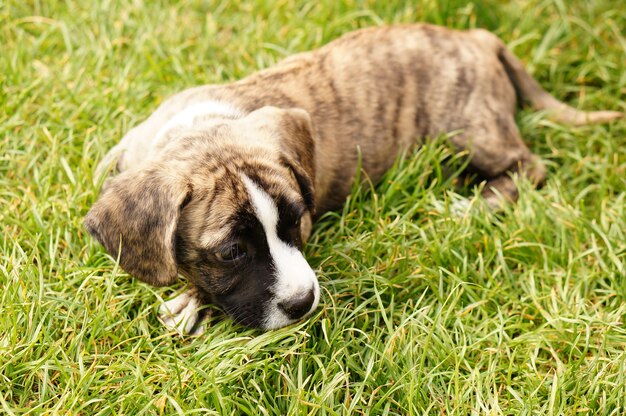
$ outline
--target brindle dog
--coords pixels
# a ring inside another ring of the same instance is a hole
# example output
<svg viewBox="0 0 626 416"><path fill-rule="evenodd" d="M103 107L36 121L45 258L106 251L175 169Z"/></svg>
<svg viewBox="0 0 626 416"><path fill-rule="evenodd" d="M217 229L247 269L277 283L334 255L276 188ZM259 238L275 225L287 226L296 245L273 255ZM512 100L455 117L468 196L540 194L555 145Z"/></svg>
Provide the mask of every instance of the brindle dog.
<svg viewBox="0 0 626 416"><path fill-rule="evenodd" d="M548 110L556 120L576 125L613 120L623 115L615 111L581 112L562 103L543 90L497 37L484 30L461 32L424 24L370 28L350 33L317 50L293 56L278 64L232 84L204 86L186 90L166 100L148 119L130 131L106 156L98 171L101 175L114 163L120 174L109 179L85 221L87 228L131 275L157 286L173 284L181 274L189 281L190 290L163 305L161 318L167 327L193 334L201 330L202 306L213 302L241 324L267 329L288 325L312 313L318 304L320 290L315 274L301 255L301 246L310 233L312 220L326 211L339 208L352 188L360 156L363 170L375 182L391 166L399 153L419 143L421 139L455 131L451 139L456 149L470 151L470 167L486 181L482 196L494 208L519 197L511 174L516 173L539 185L544 179L545 167L523 142L514 119L517 104L528 102L537 110Z"/></svg>

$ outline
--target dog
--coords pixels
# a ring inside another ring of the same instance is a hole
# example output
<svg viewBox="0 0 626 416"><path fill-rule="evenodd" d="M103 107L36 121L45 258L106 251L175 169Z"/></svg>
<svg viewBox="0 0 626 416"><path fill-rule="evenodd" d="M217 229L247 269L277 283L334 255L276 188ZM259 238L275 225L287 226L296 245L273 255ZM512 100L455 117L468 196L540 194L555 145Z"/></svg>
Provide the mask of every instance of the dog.
<svg viewBox="0 0 626 416"><path fill-rule="evenodd" d="M153 114L133 129L105 156L95 176L106 175L112 165L118 174L106 180L99 198L85 217L86 228L130 275L155 286L172 285L182 275L190 285L186 292L162 305L160 317L165 326L189 334L202 332L203 305L216 304L238 323L250 327L273 330L301 320L318 308L320 290L316 275L301 253L315 219L325 212L339 208L350 193L359 166L375 182L392 166L399 153L420 144L424 139L451 132L454 149L468 152L469 166L485 183L481 196L494 210L519 197L512 175L517 173L539 186L545 179L545 166L524 144L514 119L517 105L527 103L550 114L556 121L577 125L609 121L623 116L613 111L581 112L561 102L542 89L500 39L486 30L457 31L425 24L368 28L352 32L314 51L297 54L273 66L234 83L190 88L164 101Z"/></svg>

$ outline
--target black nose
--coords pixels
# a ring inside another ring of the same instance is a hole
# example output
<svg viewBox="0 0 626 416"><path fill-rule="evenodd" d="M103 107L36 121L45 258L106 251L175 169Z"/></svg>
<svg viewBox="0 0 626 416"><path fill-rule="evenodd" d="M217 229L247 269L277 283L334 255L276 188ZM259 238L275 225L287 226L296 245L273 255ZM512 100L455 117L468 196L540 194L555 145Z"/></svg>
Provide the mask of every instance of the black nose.
<svg viewBox="0 0 626 416"><path fill-rule="evenodd" d="M278 307L291 319L296 319L300 318L310 311L312 305L314 301L314 291L310 289L305 295L292 298L278 303Z"/></svg>

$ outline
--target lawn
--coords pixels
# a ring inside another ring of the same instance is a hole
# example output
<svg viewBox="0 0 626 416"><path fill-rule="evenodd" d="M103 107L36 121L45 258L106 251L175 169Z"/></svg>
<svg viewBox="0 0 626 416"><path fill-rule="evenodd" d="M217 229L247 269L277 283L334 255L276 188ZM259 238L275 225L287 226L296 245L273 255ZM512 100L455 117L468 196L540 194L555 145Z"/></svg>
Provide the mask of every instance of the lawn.
<svg viewBox="0 0 626 416"><path fill-rule="evenodd" d="M322 284L323 301L311 320L280 330L263 332L241 328L216 312L203 336L187 339L166 331L156 318L157 305L185 287L153 288L129 278L83 229L82 219L99 192L92 182L95 165L129 128L148 116L166 96L193 85L233 81L297 52L316 48L353 29L387 23L426 21L458 28L485 27L500 35L549 91L578 108L626 110L626 5L612 0L434 1L218 1L0 1L0 414L192 414L309 415L372 414L376 415L563 414L623 415L626 408L626 121L577 128L553 123L526 108L517 115L523 137L548 165L549 177L545 187L536 191L523 181L520 202L495 215L478 207L470 214L456 218L433 208L438 200L448 204L457 194L475 194L452 174L461 163L442 138L400 159L379 185L366 183L355 189L344 209L321 218L305 251Z"/></svg>

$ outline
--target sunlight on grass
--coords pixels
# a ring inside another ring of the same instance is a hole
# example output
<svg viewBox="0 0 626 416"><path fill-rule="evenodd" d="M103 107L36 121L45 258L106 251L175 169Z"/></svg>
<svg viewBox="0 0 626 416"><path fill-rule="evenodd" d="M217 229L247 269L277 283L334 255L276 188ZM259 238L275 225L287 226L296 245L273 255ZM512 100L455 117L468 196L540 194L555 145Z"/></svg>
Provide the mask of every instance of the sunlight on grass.
<svg viewBox="0 0 626 416"><path fill-rule="evenodd" d="M305 253L321 278L323 298L319 309L308 322L266 333L244 329L215 314L203 336L186 340L167 332L156 319L157 302L179 288L154 289L130 279L84 231L81 220L98 193L91 182L95 164L126 131L149 114L167 95L198 84L233 81L294 53L315 48L351 30L378 24L426 21L458 28L485 27L500 35L553 95L583 109L626 109L626 15L624 7L610 0L590 1L529 0L507 3L492 1L403 1L153 2L139 0L131 2L0 2L0 146L0 412L10 414L293 414L322 415L351 414L595 414L618 415L626 412L626 122L575 128L555 124L526 109L517 115L524 138L549 166L549 182L538 191L521 181L521 201L496 216L477 205L476 214L453 218L432 208L436 200L448 206L457 194L475 195L458 174L463 163L440 138L401 158L379 184L356 186L343 211L327 214L318 224Z"/></svg>

